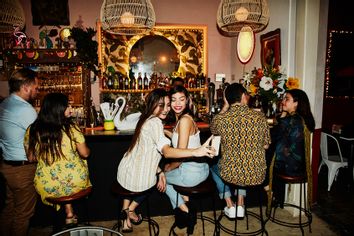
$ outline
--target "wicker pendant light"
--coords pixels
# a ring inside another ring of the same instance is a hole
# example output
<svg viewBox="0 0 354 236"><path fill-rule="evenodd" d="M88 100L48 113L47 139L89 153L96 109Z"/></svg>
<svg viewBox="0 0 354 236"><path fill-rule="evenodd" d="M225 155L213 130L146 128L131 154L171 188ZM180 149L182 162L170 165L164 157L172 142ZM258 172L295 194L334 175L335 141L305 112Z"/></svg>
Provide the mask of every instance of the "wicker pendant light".
<svg viewBox="0 0 354 236"><path fill-rule="evenodd" d="M221 0L218 10L217 15L217 23L220 29L228 34L233 36L237 35L241 31L244 26L250 27L254 33L262 31L267 25L269 21L269 11L268 7L267 0Z"/></svg>
<svg viewBox="0 0 354 236"><path fill-rule="evenodd" d="M152 4L149 0L104 0L104 1L101 7L101 18L102 26L103 30L107 31L112 34L129 35L133 35L145 33L149 31L154 27L155 23L155 13Z"/></svg>
<svg viewBox="0 0 354 236"><path fill-rule="evenodd" d="M1 11L0 12L0 33L11 33L15 31L15 28L18 28L18 30L22 30L24 28L25 24L25 18L23 9L19 1L20 0L0 0Z"/></svg>

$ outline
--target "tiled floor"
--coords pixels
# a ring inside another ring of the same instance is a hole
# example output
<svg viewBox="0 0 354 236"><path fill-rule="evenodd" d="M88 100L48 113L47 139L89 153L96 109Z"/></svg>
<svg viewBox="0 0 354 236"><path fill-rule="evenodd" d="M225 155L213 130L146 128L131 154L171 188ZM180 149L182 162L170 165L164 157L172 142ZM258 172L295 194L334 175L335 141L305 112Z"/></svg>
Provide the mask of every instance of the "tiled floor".
<svg viewBox="0 0 354 236"><path fill-rule="evenodd" d="M354 235L354 188L349 189L347 183L347 169L340 169L337 179L332 185L330 193L327 190L327 177L328 171L327 166L321 169L319 176L318 200L316 205L314 206L313 211L318 217L322 219L329 224L331 228L340 233L339 234L344 236L349 235Z"/></svg>
<svg viewBox="0 0 354 236"><path fill-rule="evenodd" d="M347 171L346 169L340 170L337 180L333 184L330 192L327 191L327 169L326 167L323 167L319 176L318 202L313 206L314 219L312 225L312 233L309 233L307 227L305 230L305 235L317 236L318 235L354 235L354 189L350 190L348 188L346 179ZM280 227L269 221L266 225L269 235L297 235L301 234L299 230ZM160 226L160 235L168 235L169 228L173 221L173 216L167 216L163 217L155 217ZM50 235L51 227L32 227L30 231L30 236L35 235ZM137 227L131 235L149 235L145 228L148 228L143 226L141 227ZM95 225L105 226L110 228L116 221L107 221L105 222L91 222ZM197 229L195 235L199 235L200 230L197 225ZM183 235L184 230L177 234L179 235ZM214 232L212 228L209 228L210 232ZM221 235L227 235L222 233Z"/></svg>

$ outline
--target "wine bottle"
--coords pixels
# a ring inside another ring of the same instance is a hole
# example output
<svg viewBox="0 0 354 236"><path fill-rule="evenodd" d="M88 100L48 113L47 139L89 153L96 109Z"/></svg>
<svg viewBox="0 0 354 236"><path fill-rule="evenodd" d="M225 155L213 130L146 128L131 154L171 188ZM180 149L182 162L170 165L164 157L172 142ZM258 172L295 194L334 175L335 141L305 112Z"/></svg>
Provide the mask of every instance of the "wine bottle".
<svg viewBox="0 0 354 236"><path fill-rule="evenodd" d="M144 89L143 88L143 80L141 76L141 72L139 72L138 75L137 82L139 91L140 90Z"/></svg>
<svg viewBox="0 0 354 236"><path fill-rule="evenodd" d="M143 80L144 89L148 89L149 87L149 81L147 77L147 75L145 72Z"/></svg>
<svg viewBox="0 0 354 236"><path fill-rule="evenodd" d="M129 89L129 80L127 76L126 76L124 80L124 89L127 90Z"/></svg>
<svg viewBox="0 0 354 236"><path fill-rule="evenodd" d="M119 83L119 87L118 85L119 89L124 89L124 81L123 76L120 72L119 77L119 81L118 79Z"/></svg>

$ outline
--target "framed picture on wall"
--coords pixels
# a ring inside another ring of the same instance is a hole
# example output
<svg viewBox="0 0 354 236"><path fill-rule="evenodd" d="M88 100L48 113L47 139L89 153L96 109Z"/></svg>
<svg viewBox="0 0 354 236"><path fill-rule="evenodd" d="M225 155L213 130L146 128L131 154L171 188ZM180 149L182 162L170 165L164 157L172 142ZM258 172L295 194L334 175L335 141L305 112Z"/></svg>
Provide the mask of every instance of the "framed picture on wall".
<svg viewBox="0 0 354 236"><path fill-rule="evenodd" d="M281 59L280 34L280 30L279 28L277 29L269 32L260 36L261 46L261 61L262 67L271 67L271 68L280 66L281 64Z"/></svg>

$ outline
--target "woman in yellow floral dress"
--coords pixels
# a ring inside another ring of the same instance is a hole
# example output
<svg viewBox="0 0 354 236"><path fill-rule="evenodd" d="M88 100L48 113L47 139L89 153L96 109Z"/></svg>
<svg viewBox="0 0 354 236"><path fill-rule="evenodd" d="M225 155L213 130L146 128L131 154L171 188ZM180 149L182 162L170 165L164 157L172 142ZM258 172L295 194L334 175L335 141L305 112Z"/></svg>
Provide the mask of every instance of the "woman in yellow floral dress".
<svg viewBox="0 0 354 236"><path fill-rule="evenodd" d="M86 145L84 137L77 125L70 118L72 109L68 102L68 97L60 93L51 93L45 96L41 109L36 120L27 130L24 142L27 154L29 159L38 161L37 167L34 179L34 185L44 204L53 205L45 199L49 197L59 197L72 195L91 186L86 158L90 155L90 151ZM66 224L77 223L77 219L75 215L71 204L65 204L66 218ZM60 206L53 206L58 210Z"/></svg>

